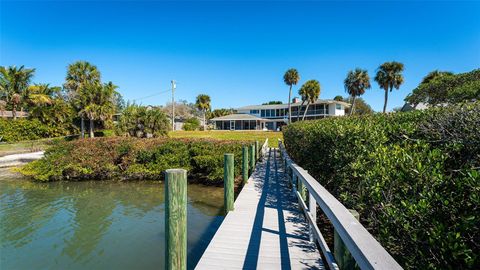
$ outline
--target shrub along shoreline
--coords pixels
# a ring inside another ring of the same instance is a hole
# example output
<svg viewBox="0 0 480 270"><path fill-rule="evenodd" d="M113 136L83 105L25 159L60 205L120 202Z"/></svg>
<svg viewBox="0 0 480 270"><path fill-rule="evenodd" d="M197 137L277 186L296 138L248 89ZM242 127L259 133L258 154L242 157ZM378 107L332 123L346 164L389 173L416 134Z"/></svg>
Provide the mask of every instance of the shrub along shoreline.
<svg viewBox="0 0 480 270"><path fill-rule="evenodd" d="M480 262L480 207L480 102L406 113L385 114L357 117L328 118L321 120L295 123L284 128L285 145L291 157L313 176L347 207L358 211L363 224L395 258L402 265L408 269L445 268L478 269Z"/></svg>
<svg viewBox="0 0 480 270"><path fill-rule="evenodd" d="M235 176L241 176L241 168L242 146L253 143L249 141L227 141L199 139L171 139L165 138L143 139L119 137L82 139L66 142L58 142L47 150L43 159L32 162L17 170L21 173L38 181L57 181L66 180L70 181L93 180L164 180L164 170L172 168L182 168L188 171L190 182L198 182L203 184L216 185L223 183L223 163L224 153L233 153L235 157Z"/></svg>

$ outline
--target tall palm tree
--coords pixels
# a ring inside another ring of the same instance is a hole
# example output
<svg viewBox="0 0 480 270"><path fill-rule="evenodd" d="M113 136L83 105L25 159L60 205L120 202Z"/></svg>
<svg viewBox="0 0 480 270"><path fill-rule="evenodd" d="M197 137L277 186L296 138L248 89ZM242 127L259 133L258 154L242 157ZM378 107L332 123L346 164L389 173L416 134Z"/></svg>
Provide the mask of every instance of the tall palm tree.
<svg viewBox="0 0 480 270"><path fill-rule="evenodd" d="M85 108L88 104L84 102L87 102L89 93L87 88L95 89L91 87L96 84L100 84L100 73L97 68L97 67L85 61L78 61L74 63L69 65L67 69L67 73L63 87L68 91L69 98L72 104L78 112L81 119L81 137L83 138L85 134L85 128L84 121L86 114Z"/></svg>
<svg viewBox="0 0 480 270"><path fill-rule="evenodd" d="M291 100L292 90L292 86L297 84L299 82L300 78L300 76L297 70L293 68L287 70L283 77L285 84L287 84L289 87L288 109L288 122L291 123Z"/></svg>
<svg viewBox="0 0 480 270"><path fill-rule="evenodd" d="M344 86L347 93L352 96L352 106L350 111L350 115L352 115L354 110L355 103L356 97L364 94L367 89L371 88L370 79L367 70L363 70L357 67L354 71L349 71L345 80L344 81Z"/></svg>
<svg viewBox="0 0 480 270"><path fill-rule="evenodd" d="M385 114L388 100L388 91L392 92L393 88L399 89L400 85L404 82L404 79L402 73L404 69L404 65L401 63L393 61L394 62L386 62L381 65L377 70L376 75L374 79L385 92L385 98L384 103L383 112Z"/></svg>
<svg viewBox="0 0 480 270"><path fill-rule="evenodd" d="M200 110L203 112L203 117L204 131L206 131L206 112L211 109L211 101L210 96L209 96L205 94L201 94L197 96L195 106Z"/></svg>
<svg viewBox="0 0 480 270"><path fill-rule="evenodd" d="M319 98L321 89L320 83L316 80L309 80L302 85L303 90L300 91L304 93L305 93L306 100L307 102L307 106L305 110L304 114L302 118L302 122L305 119L308 109L311 103L313 103Z"/></svg>
<svg viewBox="0 0 480 270"><path fill-rule="evenodd" d="M8 102L12 102L12 115L14 120L16 120L16 114L17 108L21 101L22 101L22 97L34 75L35 69L26 69L23 65L18 68L15 66L4 67L0 67L0 89L2 94L5 95L7 104Z"/></svg>

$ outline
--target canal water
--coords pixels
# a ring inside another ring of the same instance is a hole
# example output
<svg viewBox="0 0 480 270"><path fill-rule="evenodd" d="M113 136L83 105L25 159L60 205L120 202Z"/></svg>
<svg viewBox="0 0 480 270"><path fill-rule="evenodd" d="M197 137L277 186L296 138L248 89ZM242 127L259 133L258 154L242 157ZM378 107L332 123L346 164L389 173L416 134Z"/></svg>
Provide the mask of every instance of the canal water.
<svg viewBox="0 0 480 270"><path fill-rule="evenodd" d="M114 182L108 181L36 183L22 179L3 170L0 173L0 269L164 269L165 238L164 229L164 184L157 182L146 181L138 182ZM188 185L188 269L195 266L223 219L223 188Z"/></svg>

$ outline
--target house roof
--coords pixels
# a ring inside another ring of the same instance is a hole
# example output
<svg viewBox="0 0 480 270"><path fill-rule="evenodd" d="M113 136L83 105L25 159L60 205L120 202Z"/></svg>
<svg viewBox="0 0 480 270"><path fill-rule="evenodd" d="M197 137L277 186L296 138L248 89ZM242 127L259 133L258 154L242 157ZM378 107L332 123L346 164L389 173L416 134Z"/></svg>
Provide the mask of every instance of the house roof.
<svg viewBox="0 0 480 270"><path fill-rule="evenodd" d="M228 115L214 118L211 119L211 121L220 121L237 120L252 120L265 121L265 119L260 118L253 115L247 114L232 114Z"/></svg>
<svg viewBox="0 0 480 270"><path fill-rule="evenodd" d="M236 109L239 110L246 110L267 109L278 109L287 108L289 104L274 104L270 105L251 105L238 108ZM331 100L325 99L327 100L319 99L313 104L340 104L347 107L350 107L350 104L342 101ZM303 103L302 102L299 102L295 103L291 103L291 106L299 106Z"/></svg>

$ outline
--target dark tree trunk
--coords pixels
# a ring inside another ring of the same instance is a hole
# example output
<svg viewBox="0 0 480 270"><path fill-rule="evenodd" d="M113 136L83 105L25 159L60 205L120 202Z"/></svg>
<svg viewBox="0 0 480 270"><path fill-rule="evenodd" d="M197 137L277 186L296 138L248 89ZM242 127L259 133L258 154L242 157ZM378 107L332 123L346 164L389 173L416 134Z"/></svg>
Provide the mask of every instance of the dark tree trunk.
<svg viewBox="0 0 480 270"><path fill-rule="evenodd" d="M384 102L383 113L386 113L386 109L388 100L388 89L389 88L385 89L385 97Z"/></svg>

